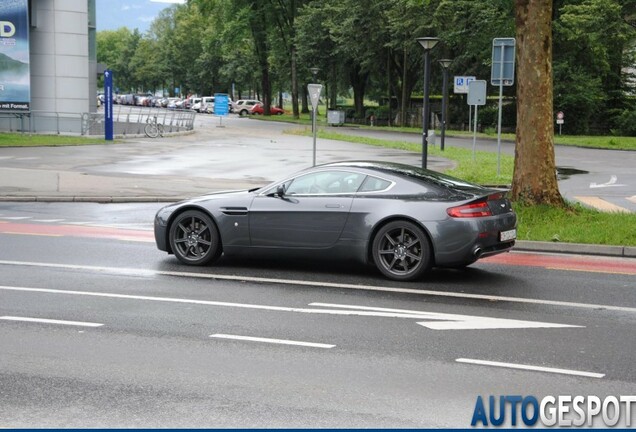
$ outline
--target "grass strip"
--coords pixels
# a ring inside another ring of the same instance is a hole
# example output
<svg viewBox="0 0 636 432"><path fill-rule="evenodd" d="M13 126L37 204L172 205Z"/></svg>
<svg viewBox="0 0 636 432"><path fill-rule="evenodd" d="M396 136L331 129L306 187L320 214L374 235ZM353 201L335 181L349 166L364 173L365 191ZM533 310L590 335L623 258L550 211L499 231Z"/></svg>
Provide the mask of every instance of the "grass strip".
<svg viewBox="0 0 636 432"><path fill-rule="evenodd" d="M18 133L0 133L0 147L22 147L45 146L76 146L83 145L106 144L107 142L102 138L58 135L49 135Z"/></svg>

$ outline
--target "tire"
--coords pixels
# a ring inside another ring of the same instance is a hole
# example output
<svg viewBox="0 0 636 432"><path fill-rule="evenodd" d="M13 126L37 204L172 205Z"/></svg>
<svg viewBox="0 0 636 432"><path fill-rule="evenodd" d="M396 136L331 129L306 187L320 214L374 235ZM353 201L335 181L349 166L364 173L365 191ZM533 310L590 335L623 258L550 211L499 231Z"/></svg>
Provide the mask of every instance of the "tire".
<svg viewBox="0 0 636 432"><path fill-rule="evenodd" d="M159 123L157 124L157 128L159 136L163 137L164 135L164 128L163 124Z"/></svg>
<svg viewBox="0 0 636 432"><path fill-rule="evenodd" d="M277 115L283 115L283 112L280 111L275 114Z"/></svg>
<svg viewBox="0 0 636 432"><path fill-rule="evenodd" d="M372 251L374 262L379 271L387 278L398 281L411 281L419 278L431 268L431 249L428 238L422 229L414 223L407 221L394 221L383 226L377 233L373 240Z"/></svg>
<svg viewBox="0 0 636 432"><path fill-rule="evenodd" d="M145 125L144 129L145 135L151 138L155 138L159 135L159 131L156 125L149 123Z"/></svg>
<svg viewBox="0 0 636 432"><path fill-rule="evenodd" d="M239 111L239 115L242 117L244 117L248 115L248 110L244 110L246 109Z"/></svg>
<svg viewBox="0 0 636 432"><path fill-rule="evenodd" d="M215 224L207 214L197 210L189 210L178 215L173 221L169 230L169 243L172 251L180 262L190 265L205 265L210 263L219 258L222 252L219 235Z"/></svg>

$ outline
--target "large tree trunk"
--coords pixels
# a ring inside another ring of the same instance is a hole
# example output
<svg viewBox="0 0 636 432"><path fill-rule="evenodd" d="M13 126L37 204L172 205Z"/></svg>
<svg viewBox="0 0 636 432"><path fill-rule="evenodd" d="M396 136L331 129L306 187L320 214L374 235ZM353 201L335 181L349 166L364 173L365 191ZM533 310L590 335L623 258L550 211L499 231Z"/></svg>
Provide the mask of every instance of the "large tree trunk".
<svg viewBox="0 0 636 432"><path fill-rule="evenodd" d="M351 68L349 73L351 86L352 86L354 94L354 105L357 119L364 119L365 112L364 107L364 97L369 74L368 72L362 72L361 67L357 65Z"/></svg>
<svg viewBox="0 0 636 432"><path fill-rule="evenodd" d="M552 66L552 0L515 0L516 4L515 10L517 51L517 121L515 159L512 189L513 200L531 204L541 204L562 205L563 201L558 188L556 173L554 146Z"/></svg>
<svg viewBox="0 0 636 432"><path fill-rule="evenodd" d="M262 95L262 100L264 107L264 115L270 115L271 97L271 85L269 71L269 48L267 40L267 31L265 7L263 3L258 0L252 0L250 5L252 12L250 16L250 26L255 46L255 50L260 71Z"/></svg>

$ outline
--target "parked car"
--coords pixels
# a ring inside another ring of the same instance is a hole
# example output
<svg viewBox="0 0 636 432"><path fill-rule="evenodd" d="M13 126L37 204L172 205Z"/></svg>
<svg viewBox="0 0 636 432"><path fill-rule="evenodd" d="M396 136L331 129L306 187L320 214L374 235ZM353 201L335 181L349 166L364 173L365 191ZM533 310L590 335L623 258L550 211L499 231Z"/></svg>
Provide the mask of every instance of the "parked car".
<svg viewBox="0 0 636 432"><path fill-rule="evenodd" d="M213 105L214 101L214 96L206 96L201 98L201 100L193 104L192 109L198 112L203 112L209 104Z"/></svg>
<svg viewBox="0 0 636 432"><path fill-rule="evenodd" d="M251 114L263 115L264 113L264 108L263 104L257 104L253 105L250 111ZM270 106L270 114L273 115L281 115L285 113L286 112L282 109L278 107L274 106Z"/></svg>
<svg viewBox="0 0 636 432"><path fill-rule="evenodd" d="M154 223L155 238L158 249L173 254L183 263L193 265L209 264L224 254L228 256L262 254L278 257L304 257L311 260L318 258L345 260L352 259L375 265L384 276L393 280L406 281L419 279L433 266L457 268L465 267L479 259L511 250L516 240L516 216L506 195L507 191L472 184L437 172L402 164L378 162L339 162L313 167L259 189L217 193L191 199L163 207L157 212Z"/></svg>
<svg viewBox="0 0 636 432"><path fill-rule="evenodd" d="M254 105L258 104L262 104L262 102L258 100L246 100L242 99L237 101L233 104L233 112L238 114L241 116L245 116L250 114L251 109Z"/></svg>

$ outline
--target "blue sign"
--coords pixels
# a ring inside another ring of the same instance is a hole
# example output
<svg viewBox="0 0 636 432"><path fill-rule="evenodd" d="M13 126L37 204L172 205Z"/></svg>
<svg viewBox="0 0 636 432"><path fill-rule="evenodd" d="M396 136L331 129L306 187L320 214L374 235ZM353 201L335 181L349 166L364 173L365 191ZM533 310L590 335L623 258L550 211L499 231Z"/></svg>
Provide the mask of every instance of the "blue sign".
<svg viewBox="0 0 636 432"><path fill-rule="evenodd" d="M494 86L512 86L514 83L515 59L515 48L516 42L514 38L494 38L492 48L491 84Z"/></svg>
<svg viewBox="0 0 636 432"><path fill-rule="evenodd" d="M214 101L214 114L220 116L227 116L229 112L229 98L227 94L222 94L216 93Z"/></svg>
<svg viewBox="0 0 636 432"><path fill-rule="evenodd" d="M104 71L105 102L104 103L105 127L105 139L111 141L113 140L113 75L112 70L108 69Z"/></svg>

